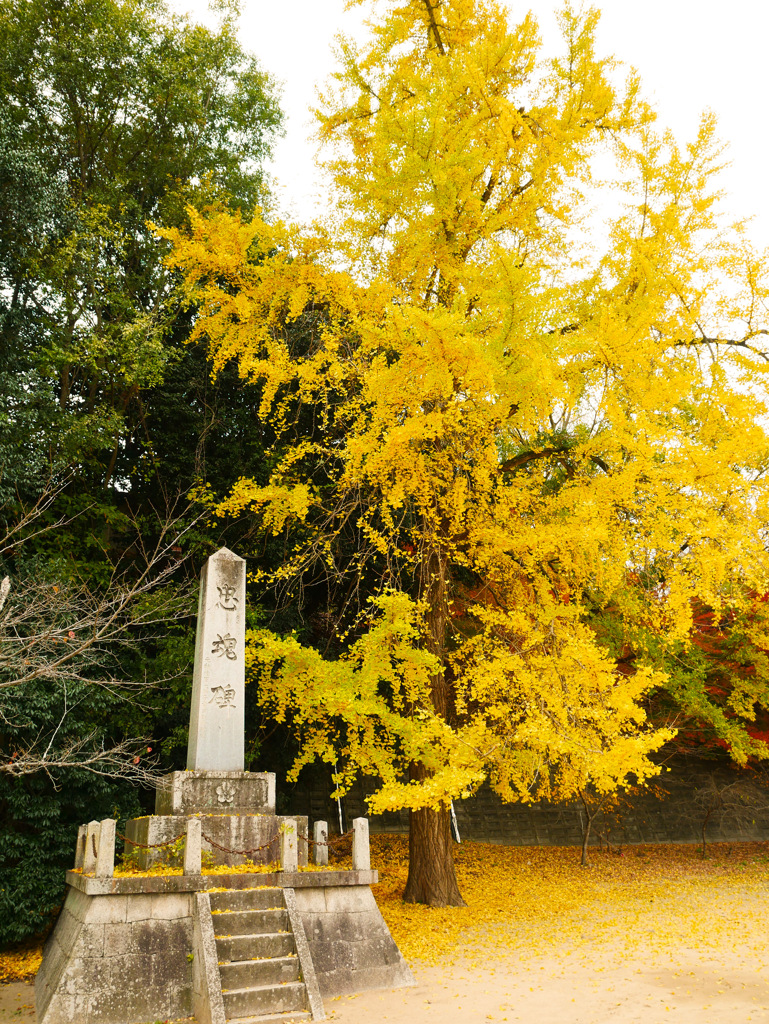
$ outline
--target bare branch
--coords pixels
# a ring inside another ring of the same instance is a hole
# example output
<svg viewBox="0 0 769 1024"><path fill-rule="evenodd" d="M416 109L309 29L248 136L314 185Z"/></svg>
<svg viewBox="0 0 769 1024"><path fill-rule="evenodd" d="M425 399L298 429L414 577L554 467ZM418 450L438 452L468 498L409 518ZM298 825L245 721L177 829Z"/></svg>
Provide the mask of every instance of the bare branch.
<svg viewBox="0 0 769 1024"><path fill-rule="evenodd" d="M38 679L54 680L65 677L89 680L88 669L114 660L119 646L135 647L141 631L187 617L189 588L174 588L162 593L185 560L177 554L182 538L197 521L178 518L162 525L159 537L150 550L138 539L144 563L138 572L114 571L105 589L95 592L84 582L78 586L28 579L17 582L0 622L0 691L22 686ZM117 682L110 676L101 684ZM149 595L162 595L149 601ZM130 685L122 679L118 685Z"/></svg>
<svg viewBox="0 0 769 1024"><path fill-rule="evenodd" d="M57 786L56 771L78 767L98 775L149 785L156 777L147 739L110 737L108 727L84 727L74 713L94 690L106 691L114 698L135 703L137 696L161 684L154 680L132 678L125 668L128 654L139 654L146 639L157 641L173 623L189 619L194 581L179 572L187 557L180 553L184 536L203 518L188 505L159 517L155 535L148 541L138 521L133 521L132 543L112 564L108 581L97 588L85 580L26 575L19 569L0 582L0 723L3 727L0 774L17 777L45 771ZM21 513L0 541L0 553L62 525L62 521L50 525L42 521L61 490L54 488ZM37 729L35 706L41 699L58 710L58 724Z"/></svg>
<svg viewBox="0 0 769 1024"><path fill-rule="evenodd" d="M103 777L125 780L152 788L160 776L160 772L156 770L157 759L147 757L147 739L125 740L110 746L100 743L95 732L76 740L72 740L54 753L47 749L42 753L38 752L34 744L13 751L9 757L0 763L0 775L19 777L44 771L50 774L53 770L78 768ZM52 776L53 783L58 788L57 780Z"/></svg>

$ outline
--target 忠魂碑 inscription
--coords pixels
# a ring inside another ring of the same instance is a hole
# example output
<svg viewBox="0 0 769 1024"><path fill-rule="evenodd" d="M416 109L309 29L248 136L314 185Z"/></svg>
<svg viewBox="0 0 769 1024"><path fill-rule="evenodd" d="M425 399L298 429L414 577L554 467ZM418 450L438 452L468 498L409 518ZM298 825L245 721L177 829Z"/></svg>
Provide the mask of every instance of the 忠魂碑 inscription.
<svg viewBox="0 0 769 1024"><path fill-rule="evenodd" d="M237 658L235 651L237 640L228 633L223 637L217 634L217 638L213 643L211 653L220 656L224 655L231 660L236 660Z"/></svg>
<svg viewBox="0 0 769 1024"><path fill-rule="evenodd" d="M236 588L229 584L216 587L219 593L219 600L216 606L227 611L233 611L237 610L238 597L236 593Z"/></svg>
<svg viewBox="0 0 769 1024"><path fill-rule="evenodd" d="M211 690L213 695L209 703L215 703L220 707L234 706L235 690L230 687L226 688L222 686L211 687Z"/></svg>
<svg viewBox="0 0 769 1024"><path fill-rule="evenodd" d="M243 772L244 767L244 661L240 654L245 644L245 560L223 547L209 558L201 573L201 579L187 766L188 770Z"/></svg>

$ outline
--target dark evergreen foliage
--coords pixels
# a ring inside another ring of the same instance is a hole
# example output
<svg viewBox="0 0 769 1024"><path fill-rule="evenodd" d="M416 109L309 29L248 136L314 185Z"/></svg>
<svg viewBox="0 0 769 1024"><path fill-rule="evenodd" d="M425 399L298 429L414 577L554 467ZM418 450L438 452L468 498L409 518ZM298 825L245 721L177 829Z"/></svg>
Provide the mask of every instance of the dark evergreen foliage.
<svg viewBox="0 0 769 1024"><path fill-rule="evenodd" d="M183 224L187 205L226 204L248 211L269 200L262 165L282 120L274 83L236 38L235 5L223 4L221 25L212 31L176 15L160 0L0 0L0 397L0 578L11 577L11 595L3 614L17 614L26 581L47 581L60 595L84 587L97 598L114 581L116 565L128 580L139 571L138 546L155 542L171 509L179 511L191 486L202 478L223 492L241 464L252 473L263 443L234 375L211 386L205 354L185 347L191 313L181 310L151 223ZM166 583L186 604L186 619L177 605L172 622L137 630L127 612L125 628L134 645L121 651L119 664L79 661L58 677L0 690L0 765L52 738L54 754L87 737L90 750L146 736L159 770L183 766L194 634L194 595L188 592L204 558L221 542L200 524L187 531L179 557L190 556ZM18 776L0 770L0 946L36 933L46 925L63 895L64 870L72 865L77 825L92 818L129 816L151 806L151 792L72 766ZM39 590L40 618L20 626L22 640L43 623L43 631L64 628L62 601L48 608ZM116 681L147 682L140 691L90 684L107 670ZM4 542L35 503L46 494L45 507L22 531ZM13 679L16 665L0 665L2 680Z"/></svg>

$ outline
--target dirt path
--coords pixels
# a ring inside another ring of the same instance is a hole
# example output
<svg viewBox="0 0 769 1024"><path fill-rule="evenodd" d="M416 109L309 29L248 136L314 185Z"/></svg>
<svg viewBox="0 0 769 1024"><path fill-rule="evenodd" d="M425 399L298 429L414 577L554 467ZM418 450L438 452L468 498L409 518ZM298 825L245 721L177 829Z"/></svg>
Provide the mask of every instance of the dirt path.
<svg viewBox="0 0 769 1024"><path fill-rule="evenodd" d="M34 989L32 983L12 983L0 985L0 1023L12 1022L16 1024L29 1024L36 1021L36 1016L34 1012Z"/></svg>
<svg viewBox="0 0 769 1024"><path fill-rule="evenodd" d="M601 958L591 963L587 950L577 955L533 959L525 963L502 957L492 966L477 968L459 965L451 969L428 968L415 972L419 986L410 990L374 993L328 1001L326 1008L336 1024L435 1024L487 1024L492 1021L531 1022L538 1024L743 1024L769 1023L769 970L746 950L710 959L684 949L673 959L634 963L618 959L613 962L603 949Z"/></svg>
<svg viewBox="0 0 769 1024"><path fill-rule="evenodd" d="M769 966L749 947L732 947L715 957L683 949L669 956L629 960L626 954L582 947L575 956L564 950L525 961L502 955L492 964L476 967L461 963L448 968L434 967L416 968L416 988L371 993L326 1000L326 1011L334 1024L487 1024L501 1021L543 1024L769 1024ZM32 984L0 985L0 1024L35 1024Z"/></svg>

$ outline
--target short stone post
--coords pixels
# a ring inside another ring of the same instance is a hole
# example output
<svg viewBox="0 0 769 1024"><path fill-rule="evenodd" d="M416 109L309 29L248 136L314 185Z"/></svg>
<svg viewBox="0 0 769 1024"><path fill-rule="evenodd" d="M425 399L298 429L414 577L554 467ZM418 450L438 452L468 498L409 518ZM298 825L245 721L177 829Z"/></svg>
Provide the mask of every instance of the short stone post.
<svg viewBox="0 0 769 1024"><path fill-rule="evenodd" d="M184 875L200 875L202 870L202 824L199 818L194 817L187 819L186 828L183 871Z"/></svg>
<svg viewBox="0 0 769 1024"><path fill-rule="evenodd" d="M297 824L295 819L287 819L283 821L280 839L280 870L294 872L298 870L297 842Z"/></svg>
<svg viewBox="0 0 769 1024"><path fill-rule="evenodd" d="M84 824L80 826L79 825L76 846L75 860L74 869L82 871L84 863L86 842L87 826Z"/></svg>
<svg viewBox="0 0 769 1024"><path fill-rule="evenodd" d="M370 870L369 822L367 818L354 818L353 825L352 866L353 870L364 871Z"/></svg>
<svg viewBox="0 0 769 1024"><path fill-rule="evenodd" d="M97 850L97 856L95 868L95 876L102 878L114 876L115 856L116 821L112 819L105 819L100 822Z"/></svg>
<svg viewBox="0 0 769 1024"><path fill-rule="evenodd" d="M324 821L316 821L313 826L313 856L312 861L317 866L328 866L328 824Z"/></svg>
<svg viewBox="0 0 769 1024"><path fill-rule="evenodd" d="M98 843L100 824L98 821L94 820L87 824L83 869L83 874L93 874L96 867L98 852Z"/></svg>

